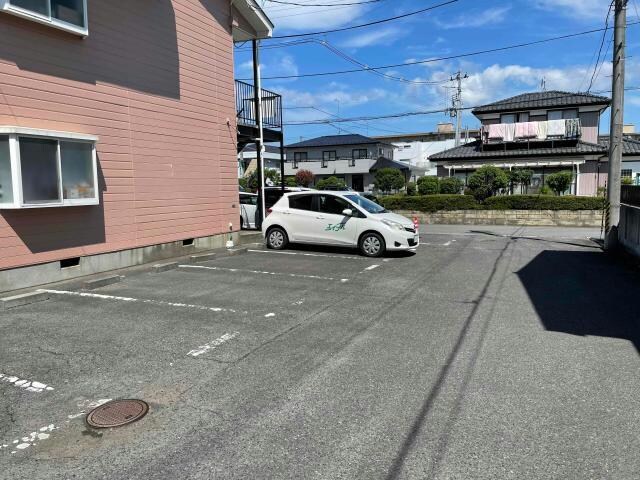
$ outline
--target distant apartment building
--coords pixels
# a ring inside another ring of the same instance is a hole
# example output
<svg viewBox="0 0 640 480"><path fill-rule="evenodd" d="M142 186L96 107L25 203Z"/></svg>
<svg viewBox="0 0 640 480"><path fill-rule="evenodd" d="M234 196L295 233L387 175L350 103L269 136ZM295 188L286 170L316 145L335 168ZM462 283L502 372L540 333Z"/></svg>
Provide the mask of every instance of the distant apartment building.
<svg viewBox="0 0 640 480"><path fill-rule="evenodd" d="M484 165L494 165L505 169L526 168L535 171L530 191L536 193L544 183L546 175L563 170L573 171L575 180L570 192L580 195L595 195L598 189L606 184L607 178L605 165L608 148L599 142L601 114L609 107L610 98L584 93L573 93L557 91L548 91L523 94L475 108L472 113L483 123L480 135L475 141L434 155L430 159L438 164L438 176L456 176L465 181L471 173ZM635 147L629 146L627 151L631 154Z"/></svg>
<svg viewBox="0 0 640 480"><path fill-rule="evenodd" d="M455 146L455 131L452 123L440 123L436 132L413 133L379 136L371 137L377 140L390 143L395 147L394 154L394 160L411 165L411 180L415 181L422 176L429 175L437 175L437 166L429 159L434 155ZM479 134L479 130L472 130L466 129L461 132L461 143L467 143L474 140Z"/></svg>
<svg viewBox="0 0 640 480"><path fill-rule="evenodd" d="M375 174L376 169L388 167L399 168L408 179L410 168L407 164L394 161L394 146L387 142L356 134L317 137L286 146L285 176L295 176L297 172L303 169L311 171L315 176L316 181L333 176L342 179L348 187L360 192L373 191Z"/></svg>
<svg viewBox="0 0 640 480"><path fill-rule="evenodd" d="M273 26L255 0L227 0L107 1L1 0L0 11L0 291L133 265L168 255L220 245L239 230L237 163L238 135L251 134L252 85L239 88L234 80L234 42L270 37Z"/></svg>

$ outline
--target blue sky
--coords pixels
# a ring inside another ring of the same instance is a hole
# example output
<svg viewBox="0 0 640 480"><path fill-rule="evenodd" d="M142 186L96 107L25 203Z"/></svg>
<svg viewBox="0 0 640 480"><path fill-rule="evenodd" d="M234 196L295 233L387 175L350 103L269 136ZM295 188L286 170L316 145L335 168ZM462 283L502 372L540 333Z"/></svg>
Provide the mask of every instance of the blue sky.
<svg viewBox="0 0 640 480"><path fill-rule="evenodd" d="M442 109L449 105L452 92L450 83L428 84L419 82L438 82L446 80L459 69L470 76L463 83L463 98L465 106L479 105L524 92L540 90L540 81L545 78L547 90L585 91L589 83L603 33L599 32L580 37L495 53L385 70L388 75L400 77L411 82L393 80L367 72L302 79L264 80L264 87L283 94L286 121L326 119L333 115L348 117L395 114L399 112ZM263 77L267 77L350 69L357 68L321 43L326 41L335 49L370 66L393 64L429 59L526 42L603 27L609 2L605 0L516 0L512 1L460 0L456 3L423 14L380 25L316 37L311 42L277 48L267 48L286 40L264 40L261 60ZM383 0L368 4L341 6L359 0L289 0L297 3L318 4L336 3L336 7L298 7L259 0L276 26L274 36L338 28L372 21L428 7L443 0ZM426 116L331 125L303 126L286 126L285 135L288 142L321 135L337 134L339 127L343 132L378 135L432 131L439 122L450 120L443 112ZM628 27L627 86L640 86L640 24ZM611 52L608 34L602 54L608 52L591 91L605 91L611 88ZM236 47L236 78L251 77L251 52L248 44ZM625 122L640 125L640 90L626 92ZM628 22L636 21L640 0L629 0ZM463 125L476 128L478 121L469 113L464 114ZM608 117L604 116L601 131L608 131Z"/></svg>

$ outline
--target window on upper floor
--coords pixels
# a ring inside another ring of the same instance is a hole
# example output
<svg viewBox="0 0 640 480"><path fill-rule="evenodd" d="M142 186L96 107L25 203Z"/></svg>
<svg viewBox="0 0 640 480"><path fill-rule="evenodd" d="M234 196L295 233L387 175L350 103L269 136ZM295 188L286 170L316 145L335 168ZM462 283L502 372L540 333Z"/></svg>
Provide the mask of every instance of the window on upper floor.
<svg viewBox="0 0 640 480"><path fill-rule="evenodd" d="M15 129L7 135L0 135L0 208L18 209L23 208L83 205L94 205L99 203L97 181L97 159L95 149L95 138L73 134L68 135L52 132L28 131L24 129Z"/></svg>
<svg viewBox="0 0 640 480"><path fill-rule="evenodd" d="M521 112L517 113L502 114L501 116L500 123L507 124L527 122L529 121L529 112Z"/></svg>
<svg viewBox="0 0 640 480"><path fill-rule="evenodd" d="M16 15L61 29L85 36L88 35L87 14L87 0L0 0L0 9L9 13Z"/></svg>
<svg viewBox="0 0 640 480"><path fill-rule="evenodd" d="M294 152L294 155L293 168L297 170L299 162L303 162L308 160L308 156L307 152Z"/></svg>
<svg viewBox="0 0 640 480"><path fill-rule="evenodd" d="M367 149L353 149L352 152L352 158L355 159L365 159L368 157L368 153Z"/></svg>
<svg viewBox="0 0 640 480"><path fill-rule="evenodd" d="M322 154L322 162L321 167L324 168L328 168L328 165L330 161L335 161L337 158L337 152L335 151L324 151Z"/></svg>
<svg viewBox="0 0 640 480"><path fill-rule="evenodd" d="M624 178L632 178L633 176L633 171L630 169L622 169L621 172L621 177Z"/></svg>
<svg viewBox="0 0 640 480"><path fill-rule="evenodd" d="M578 118L578 109L566 109L564 110L557 110L549 111L547 115L547 119L550 120L574 119Z"/></svg>

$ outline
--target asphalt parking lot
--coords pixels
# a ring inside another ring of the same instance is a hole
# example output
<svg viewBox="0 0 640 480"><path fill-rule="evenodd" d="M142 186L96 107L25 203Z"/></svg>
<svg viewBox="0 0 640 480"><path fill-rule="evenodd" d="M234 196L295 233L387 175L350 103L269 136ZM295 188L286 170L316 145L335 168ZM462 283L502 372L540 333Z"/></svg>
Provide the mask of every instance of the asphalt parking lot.
<svg viewBox="0 0 640 480"><path fill-rule="evenodd" d="M135 271L116 284L90 291L49 285L50 300L0 312L0 479L165 479L169 478L476 479L629 479L638 478L640 439L640 317L632 306L640 288L639 270L605 256L591 239L600 232L586 229L427 226L417 252L367 260L348 250L300 248L274 253L254 244L246 254L182 266L166 272ZM111 430L88 429L83 415L95 405L116 398L138 398L150 403L150 413L137 423Z"/></svg>

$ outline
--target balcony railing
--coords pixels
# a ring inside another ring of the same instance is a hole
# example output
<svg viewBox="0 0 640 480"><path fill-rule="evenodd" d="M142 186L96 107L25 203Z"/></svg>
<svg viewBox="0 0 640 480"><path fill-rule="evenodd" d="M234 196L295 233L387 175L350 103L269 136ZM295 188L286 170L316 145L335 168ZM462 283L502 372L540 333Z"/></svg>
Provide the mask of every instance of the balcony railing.
<svg viewBox="0 0 640 480"><path fill-rule="evenodd" d="M483 144L501 143L510 142L531 142L540 141L544 142L560 140L577 140L581 138L582 134L582 127L580 119L564 119L557 120L501 124L483 125L481 131L481 136Z"/></svg>
<svg viewBox="0 0 640 480"><path fill-rule="evenodd" d="M240 125L252 127L257 127L257 123L255 103L255 87L250 84L237 80L235 81L236 89L236 108L238 123ZM282 96L265 89L261 89L262 101L262 118L264 127L278 130L282 129Z"/></svg>

